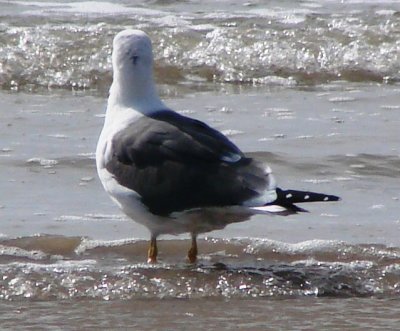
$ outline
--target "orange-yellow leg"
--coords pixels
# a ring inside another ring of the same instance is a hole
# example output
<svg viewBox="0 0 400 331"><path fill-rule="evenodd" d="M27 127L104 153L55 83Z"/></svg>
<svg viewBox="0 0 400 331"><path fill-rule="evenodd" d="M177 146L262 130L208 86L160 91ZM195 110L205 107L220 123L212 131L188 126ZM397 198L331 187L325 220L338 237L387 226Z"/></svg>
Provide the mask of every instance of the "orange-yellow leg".
<svg viewBox="0 0 400 331"><path fill-rule="evenodd" d="M188 259L190 263L195 263L197 260L198 249L197 248L197 236L194 234L192 234L192 241L191 246L188 252Z"/></svg>
<svg viewBox="0 0 400 331"><path fill-rule="evenodd" d="M157 245L156 237L153 237L152 235L148 251L148 258L147 262L152 264L157 263L157 256L158 252Z"/></svg>

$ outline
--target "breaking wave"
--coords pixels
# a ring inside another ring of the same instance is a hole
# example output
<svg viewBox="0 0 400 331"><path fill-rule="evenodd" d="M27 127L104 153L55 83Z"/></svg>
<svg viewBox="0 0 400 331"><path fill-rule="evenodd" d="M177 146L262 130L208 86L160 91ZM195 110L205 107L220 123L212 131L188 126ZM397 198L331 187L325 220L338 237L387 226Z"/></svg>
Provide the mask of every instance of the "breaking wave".
<svg viewBox="0 0 400 331"><path fill-rule="evenodd" d="M16 2L1 15L0 88L7 90L69 89L87 91L106 95L112 78L110 57L112 40L115 34L126 27L136 27L149 32L154 44L157 81L162 84L183 84L197 87L212 84L240 84L289 86L308 85L313 86L336 80L359 82L395 83L399 81L400 66L398 37L400 22L396 5L389 2L382 5L381 10L372 11L368 4L357 8L357 4L337 6L331 4L308 6L302 5L297 9L276 5L265 8L260 5L242 6L228 12L220 8L215 12L195 7L177 7L176 12L167 6L159 6L157 10L151 9L149 4L139 7L103 2L93 6L83 2L69 3Z"/></svg>
<svg viewBox="0 0 400 331"><path fill-rule="evenodd" d="M100 241L77 237L47 236L36 236L11 239L3 238L0 242L0 268L2 276L0 283L0 300L27 300L93 299L106 300L140 298L258 297L330 296L335 297L394 296L399 294L400 278L400 248L381 245L352 245L337 241L315 240L292 244L262 239L239 238L230 240L208 238L198 242L201 253L198 264L194 265L186 263L183 254L189 246L189 240L160 240L160 264L150 265L144 263L148 242L141 240Z"/></svg>

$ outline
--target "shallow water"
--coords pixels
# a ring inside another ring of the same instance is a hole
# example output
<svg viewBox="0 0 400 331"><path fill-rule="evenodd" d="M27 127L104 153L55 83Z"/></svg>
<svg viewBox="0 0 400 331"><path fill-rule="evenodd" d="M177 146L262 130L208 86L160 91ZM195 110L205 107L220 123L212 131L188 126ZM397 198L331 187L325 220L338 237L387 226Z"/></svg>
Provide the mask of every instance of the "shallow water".
<svg viewBox="0 0 400 331"><path fill-rule="evenodd" d="M189 246L187 240L169 240L161 243L160 264L149 265L142 262L147 246L146 240L132 240L102 241L70 237L40 236L1 241L1 263L2 275L0 298L10 300L32 299L37 300L91 299L110 300L155 298L247 298L312 296L353 297L375 296L380 297L395 297L399 294L400 274L400 250L382 245L351 245L343 242L314 240L293 244L284 243L265 239L208 239L199 241L202 253L196 265L186 264L182 254Z"/></svg>
<svg viewBox="0 0 400 331"><path fill-rule="evenodd" d="M16 304L8 302L0 302L0 308L4 321L2 325L5 329L13 329L16 325L20 328L32 329L39 328L43 330L66 329L81 329L83 325L88 329L120 329L163 330L167 329L180 330L197 329L201 326L211 330L230 330L234 328L242 330L273 330L282 329L313 330L322 328L326 330L359 330L363 329L394 330L398 327L398 300L388 299L340 299L322 298L318 299L308 298L283 300L266 298L261 300L247 299L214 299L200 300L173 299L153 300L93 301L24 302Z"/></svg>
<svg viewBox="0 0 400 331"><path fill-rule="evenodd" d="M203 325L210 329L276 330L281 329L393 330L397 328L400 278L399 113L399 3L394 1L348 1L339 5L336 1L280 1L242 3L231 0L222 5L217 2L143 2L138 6L122 1L115 3L97 2L1 1L0 48L0 323L2 329L116 329L121 328L185 330ZM319 191L342 196L341 202L302 205L310 212L283 217L259 215L204 235L199 241L200 258L197 265L187 265L185 255L190 243L185 236L164 236L159 244L161 262L153 267L145 264L148 234L146 229L127 219L104 193L95 172L94 151L103 120L108 87L111 81L110 55L112 37L121 29L132 26L146 30L153 39L157 65L156 76L163 97L171 108L205 121L226 134L244 151L269 163L281 187Z"/></svg>

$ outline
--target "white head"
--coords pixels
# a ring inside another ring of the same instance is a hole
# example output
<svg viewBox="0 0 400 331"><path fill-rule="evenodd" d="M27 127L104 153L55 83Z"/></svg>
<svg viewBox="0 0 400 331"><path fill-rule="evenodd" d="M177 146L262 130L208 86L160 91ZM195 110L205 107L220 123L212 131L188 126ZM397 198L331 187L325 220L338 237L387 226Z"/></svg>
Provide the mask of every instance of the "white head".
<svg viewBox="0 0 400 331"><path fill-rule="evenodd" d="M110 95L109 102L121 105L135 108L140 111L146 112L148 110L140 108L149 106L153 107L161 102L156 91L153 79L153 58L151 41L147 34L139 30L128 29L120 32L114 37L112 58L113 68L113 83L110 90Z"/></svg>

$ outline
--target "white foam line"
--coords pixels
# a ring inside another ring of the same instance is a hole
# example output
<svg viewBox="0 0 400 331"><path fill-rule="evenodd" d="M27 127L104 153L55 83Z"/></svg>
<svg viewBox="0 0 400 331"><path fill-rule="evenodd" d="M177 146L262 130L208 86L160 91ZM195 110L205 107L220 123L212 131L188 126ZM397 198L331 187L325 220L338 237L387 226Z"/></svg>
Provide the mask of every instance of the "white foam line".
<svg viewBox="0 0 400 331"><path fill-rule="evenodd" d="M88 250L94 249L100 247L117 247L128 244L133 244L143 240L137 239L128 239L108 240L109 241L103 240L98 240L84 239L76 249L75 248L75 253L79 255L83 253Z"/></svg>
<svg viewBox="0 0 400 331"><path fill-rule="evenodd" d="M86 214L82 215L62 215L54 219L57 221L108 221L126 221L130 220L126 217L122 215L117 215L97 214Z"/></svg>
<svg viewBox="0 0 400 331"><path fill-rule="evenodd" d="M120 4L116 4L111 2L100 1L64 2L49 2L27 1L13 1L13 4L17 4L23 6L31 7L34 6L38 8L37 10L30 9L24 13L26 14L41 14L45 10L47 12L57 10L57 13L71 13L94 14L112 15L119 14L135 14L145 16L164 16L168 13L157 10L125 6ZM10 0L0 0L0 4L3 3L8 4Z"/></svg>

